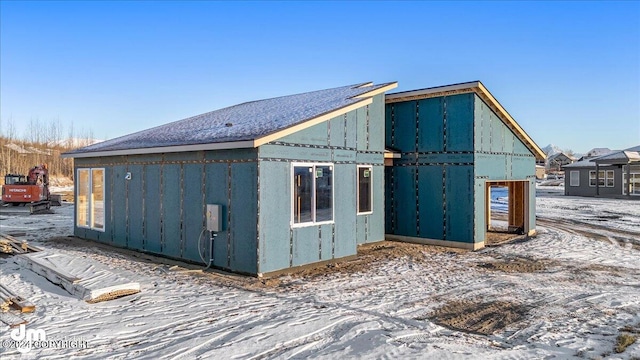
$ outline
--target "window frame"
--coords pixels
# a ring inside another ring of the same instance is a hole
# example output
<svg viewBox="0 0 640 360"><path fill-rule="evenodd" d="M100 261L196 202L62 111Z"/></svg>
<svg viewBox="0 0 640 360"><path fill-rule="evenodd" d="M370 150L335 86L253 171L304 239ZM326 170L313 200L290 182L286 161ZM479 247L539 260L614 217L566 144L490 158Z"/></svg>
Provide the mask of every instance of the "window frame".
<svg viewBox="0 0 640 360"><path fill-rule="evenodd" d="M373 175L373 165L357 165L356 182L356 207L357 215L367 215L372 214L374 209L373 196L373 182L374 184ZM361 168L370 169L370 178L369 176L370 182L369 195L370 203L370 210L366 211L360 211L360 170Z"/></svg>
<svg viewBox="0 0 640 360"><path fill-rule="evenodd" d="M615 171L613 170L605 170L605 186L608 187L615 187ZM609 179L611 182L611 184L609 184ZM611 174L611 176L608 175Z"/></svg>
<svg viewBox="0 0 640 360"><path fill-rule="evenodd" d="M105 191L106 177L106 169L103 167L90 168L92 167L78 167L76 170L77 185L75 191L76 202L75 207L76 216L75 225L78 228L82 228L102 232L106 232L106 205ZM95 227L96 221L96 213L94 203L93 175L95 170L100 170L102 173L102 194L103 209L101 221L100 223L103 227ZM88 190L87 199L84 211L87 216L85 223L81 224L80 221L80 203L79 201L81 188L80 183L81 180L80 173L84 171L88 172L88 182L87 186Z"/></svg>
<svg viewBox="0 0 640 360"><path fill-rule="evenodd" d="M292 162L290 169L290 181L291 179L290 188L291 211L290 214L290 226L293 228L300 228L304 227L328 224L335 224L335 163L317 162ZM311 221L298 223L295 222L295 167L312 167L313 178L311 193ZM331 171L331 220L320 221L316 221L317 217L317 196L316 175L317 167L330 167Z"/></svg>
<svg viewBox="0 0 640 360"><path fill-rule="evenodd" d="M578 170L571 170L569 174L569 183L570 187L579 187L580 185L580 171ZM574 182L574 179L578 180Z"/></svg>

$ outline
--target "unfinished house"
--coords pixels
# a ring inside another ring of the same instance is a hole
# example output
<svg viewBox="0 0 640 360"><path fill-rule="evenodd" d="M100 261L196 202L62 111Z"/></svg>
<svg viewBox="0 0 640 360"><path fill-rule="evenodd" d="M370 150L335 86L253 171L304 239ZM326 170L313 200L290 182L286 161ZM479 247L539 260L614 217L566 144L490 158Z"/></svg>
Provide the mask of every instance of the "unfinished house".
<svg viewBox="0 0 640 360"><path fill-rule="evenodd" d="M360 84L245 103L200 115L78 149L63 156L75 158L76 176L76 211L74 232L76 236L113 245L192 262L207 263L209 243L208 230L214 233L212 265L220 269L260 276L299 266L356 255L356 245L384 240L384 92L397 87L396 83L379 84Z"/></svg>
<svg viewBox="0 0 640 360"><path fill-rule="evenodd" d="M385 146L397 156L389 162L385 172L386 190L386 206L385 223L387 239L474 249L482 248L491 225L491 189L495 187L507 187L508 197L507 231L532 235L535 231L535 159L545 160L545 154L480 81L466 83L395 93L386 95Z"/></svg>

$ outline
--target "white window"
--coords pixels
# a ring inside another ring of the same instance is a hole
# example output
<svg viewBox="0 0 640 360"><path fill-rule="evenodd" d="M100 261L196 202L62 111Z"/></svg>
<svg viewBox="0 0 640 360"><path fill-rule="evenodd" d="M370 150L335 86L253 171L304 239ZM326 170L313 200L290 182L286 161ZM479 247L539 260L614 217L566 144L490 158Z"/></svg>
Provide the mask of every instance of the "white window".
<svg viewBox="0 0 640 360"><path fill-rule="evenodd" d="M614 187L614 170L607 170L606 169L605 178L606 187Z"/></svg>
<svg viewBox="0 0 640 360"><path fill-rule="evenodd" d="M614 187L614 170L599 170L598 175L598 179L596 179L596 171L593 170L589 172L589 177L590 181L589 186L594 187L596 186L596 180L598 183L599 187Z"/></svg>
<svg viewBox="0 0 640 360"><path fill-rule="evenodd" d="M570 186L575 187L580 186L580 171L570 171Z"/></svg>
<svg viewBox="0 0 640 360"><path fill-rule="evenodd" d="M357 206L357 210L358 214L368 214L372 213L372 203L373 195L372 178L373 172L372 166L357 166L358 172L357 197L358 201Z"/></svg>
<svg viewBox="0 0 640 360"><path fill-rule="evenodd" d="M307 225L333 222L333 204L334 200L333 181L333 164L304 164L294 163L292 174L292 203L293 201L292 225Z"/></svg>
<svg viewBox="0 0 640 360"><path fill-rule="evenodd" d="M79 168L77 171L77 180L76 211L77 217L76 226L100 231L104 231L105 215L105 192L104 188L105 178L105 172L104 168Z"/></svg>

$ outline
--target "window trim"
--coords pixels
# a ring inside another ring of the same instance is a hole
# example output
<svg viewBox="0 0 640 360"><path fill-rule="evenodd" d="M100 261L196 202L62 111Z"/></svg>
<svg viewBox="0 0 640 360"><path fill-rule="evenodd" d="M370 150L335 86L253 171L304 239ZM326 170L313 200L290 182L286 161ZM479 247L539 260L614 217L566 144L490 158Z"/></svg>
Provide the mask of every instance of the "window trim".
<svg viewBox="0 0 640 360"><path fill-rule="evenodd" d="M571 170L569 174L569 183L570 187L579 187L580 185L580 171L578 170ZM577 180L574 185L574 178Z"/></svg>
<svg viewBox="0 0 640 360"><path fill-rule="evenodd" d="M373 176L373 165L357 165L356 178L356 209L357 215L367 215L372 214L374 209L373 184L374 183ZM370 188L369 195L371 207L371 210L362 212L361 213L359 208L360 206L360 168L366 168L370 170Z"/></svg>
<svg viewBox="0 0 640 360"><path fill-rule="evenodd" d="M613 170L603 169L605 170L598 170L603 173L601 177L596 177L596 170L589 170L589 187L596 187L596 182L600 180L603 183L597 187L615 187L615 171ZM608 186L608 180L612 180L612 184ZM595 182L592 184L592 180ZM611 174L611 177L608 175ZM593 178L592 176L593 173Z"/></svg>
<svg viewBox="0 0 640 360"><path fill-rule="evenodd" d="M93 170L102 170L103 177L102 196L103 202L106 203L105 193L106 173L106 169L103 167L90 168L92 167L78 167L76 170L77 185L75 191L75 196L76 200L75 209L76 216L75 225L78 228L88 229L101 232L106 232L106 206L103 210L102 228L94 227L95 223L95 214L93 200ZM79 210L79 194L80 188L79 184L80 178L80 171L87 171L89 175L88 178L88 187L89 191L86 205L88 213L87 225L80 225L78 220Z"/></svg>
<svg viewBox="0 0 640 360"><path fill-rule="evenodd" d="M335 224L335 163L315 162L292 162L290 169L290 209L291 207L290 216L290 224L291 228L298 228L329 224ZM312 200L312 204L311 208L312 212L312 222L295 223L295 185L295 167L313 167ZM332 207L332 219L327 221L316 222L316 213L317 201L316 197L317 193L316 188L316 167L320 166L329 166L331 169L331 179L332 197L331 201Z"/></svg>

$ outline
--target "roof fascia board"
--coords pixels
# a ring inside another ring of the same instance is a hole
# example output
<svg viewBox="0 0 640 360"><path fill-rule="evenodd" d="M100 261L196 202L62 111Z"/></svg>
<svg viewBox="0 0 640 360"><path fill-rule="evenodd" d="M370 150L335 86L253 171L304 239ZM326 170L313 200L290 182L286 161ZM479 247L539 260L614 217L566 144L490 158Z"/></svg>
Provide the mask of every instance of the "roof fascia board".
<svg viewBox="0 0 640 360"><path fill-rule="evenodd" d="M348 112L367 105L371 104L374 100L370 97L367 98L352 104L308 120L290 127L257 139L253 142L253 146L257 147L278 139L283 137L308 128L321 123L330 119L344 114Z"/></svg>
<svg viewBox="0 0 640 360"><path fill-rule="evenodd" d="M524 141L526 146L531 150L536 158L540 160L546 159L546 155L544 152L511 116L493 96L480 81L478 85L476 93L490 106L509 128Z"/></svg>
<svg viewBox="0 0 640 360"><path fill-rule="evenodd" d="M472 92L474 88L481 84L477 81L431 88L419 90L408 91L391 94L387 94L385 98L385 103L391 103L410 100L443 96Z"/></svg>
<svg viewBox="0 0 640 360"><path fill-rule="evenodd" d="M254 141L248 140L250 141L241 141L218 143L213 143L189 145L159 147L132 149L114 150L79 153L66 153L61 155L62 158L82 158L101 157L112 156L135 155L146 154L169 153L185 152L209 150L220 150L229 149L250 148L254 148Z"/></svg>
<svg viewBox="0 0 640 360"><path fill-rule="evenodd" d="M356 96L353 98L365 98L374 96L385 92L395 88L398 86L398 82L394 82L384 86L365 93Z"/></svg>

